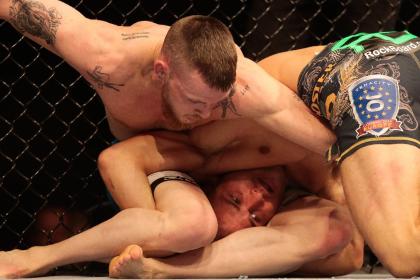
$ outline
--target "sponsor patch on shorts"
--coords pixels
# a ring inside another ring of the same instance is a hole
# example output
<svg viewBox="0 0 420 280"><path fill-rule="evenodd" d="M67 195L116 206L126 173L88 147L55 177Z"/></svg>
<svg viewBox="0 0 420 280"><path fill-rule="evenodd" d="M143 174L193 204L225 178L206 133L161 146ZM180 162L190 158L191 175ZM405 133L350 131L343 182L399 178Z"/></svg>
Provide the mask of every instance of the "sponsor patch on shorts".
<svg viewBox="0 0 420 280"><path fill-rule="evenodd" d="M401 122L396 119L399 109L400 98L399 93L398 81L388 76L382 75L370 75L357 80L351 84L348 91L354 115L360 127L356 128L357 138L369 134L376 136L380 136L388 131L397 130L402 131L401 126Z"/></svg>

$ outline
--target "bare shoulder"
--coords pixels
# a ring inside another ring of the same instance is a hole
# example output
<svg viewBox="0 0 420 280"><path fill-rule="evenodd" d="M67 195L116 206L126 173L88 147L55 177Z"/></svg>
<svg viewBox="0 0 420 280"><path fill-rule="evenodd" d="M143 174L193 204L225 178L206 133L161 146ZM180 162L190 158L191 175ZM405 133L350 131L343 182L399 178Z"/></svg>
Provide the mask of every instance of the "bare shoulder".
<svg viewBox="0 0 420 280"><path fill-rule="evenodd" d="M150 21L139 21L129 26L130 29L139 31L142 30L147 30L159 33L163 32L165 33L169 30L169 26L165 25L158 24Z"/></svg>
<svg viewBox="0 0 420 280"><path fill-rule="evenodd" d="M306 48L283 52L278 53L267 57L262 60L258 63L262 68L272 76L283 83L291 89L296 92L297 88L297 81L300 74L303 69L325 46L315 46Z"/></svg>
<svg viewBox="0 0 420 280"><path fill-rule="evenodd" d="M139 21L131 25L132 27L145 28L157 26L158 24L155 23L150 21Z"/></svg>
<svg viewBox="0 0 420 280"><path fill-rule="evenodd" d="M263 64L272 61L294 58L305 57L313 57L325 48L325 46L312 46L310 47L309 47L298 49L281 52L271 55L265 58L259 62L259 64Z"/></svg>

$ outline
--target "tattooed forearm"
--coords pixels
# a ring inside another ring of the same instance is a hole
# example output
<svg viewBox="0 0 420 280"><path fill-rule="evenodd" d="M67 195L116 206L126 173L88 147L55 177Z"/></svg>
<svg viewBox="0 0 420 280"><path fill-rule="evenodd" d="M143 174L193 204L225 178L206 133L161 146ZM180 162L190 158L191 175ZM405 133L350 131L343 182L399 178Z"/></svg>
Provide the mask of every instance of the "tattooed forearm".
<svg viewBox="0 0 420 280"><path fill-rule="evenodd" d="M233 97L235 93L235 89L232 89L229 94L228 97L218 103L213 109L216 109L220 107L222 110L221 118L226 118L227 113L229 109L229 111L237 116L241 116L237 111L235 104L233 102L232 97Z"/></svg>
<svg viewBox="0 0 420 280"><path fill-rule="evenodd" d="M148 38L149 36L149 32L137 32L133 33L123 33L121 34L122 38L122 40L128 40L140 38Z"/></svg>
<svg viewBox="0 0 420 280"><path fill-rule="evenodd" d="M94 84L100 89L104 88L105 87L119 92L120 90L116 87L121 87L125 85L123 84L118 84L109 82L110 76L109 78L109 74L101 72L102 70L102 66L96 66L93 70L92 72L87 72L93 81Z"/></svg>
<svg viewBox="0 0 420 280"><path fill-rule="evenodd" d="M61 22L62 17L55 8L48 8L40 2L25 0L13 0L9 9L10 23L19 31L23 33L25 32L45 40L47 44L51 45L55 44L57 29Z"/></svg>

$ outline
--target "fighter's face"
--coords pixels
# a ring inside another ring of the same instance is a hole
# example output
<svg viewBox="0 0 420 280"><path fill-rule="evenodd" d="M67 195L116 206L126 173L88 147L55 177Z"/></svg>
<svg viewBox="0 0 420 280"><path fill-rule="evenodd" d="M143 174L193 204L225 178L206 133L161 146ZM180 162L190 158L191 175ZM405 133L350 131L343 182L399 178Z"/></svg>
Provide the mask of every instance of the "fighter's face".
<svg viewBox="0 0 420 280"><path fill-rule="evenodd" d="M246 171L233 172L225 176L222 181L216 188L210 199L218 221L219 228L217 238L221 238L235 231L249 227L266 225L277 211L280 202L282 198L285 184L284 171L280 168L266 168Z"/></svg>
<svg viewBox="0 0 420 280"><path fill-rule="evenodd" d="M206 85L197 71L192 71L192 73L188 75L183 75L180 73L171 73L170 77L165 83L163 87L163 111L169 122L175 122L179 126L187 128L193 127L202 122L210 118L212 112L219 102L227 98L229 92L225 92L213 89Z"/></svg>

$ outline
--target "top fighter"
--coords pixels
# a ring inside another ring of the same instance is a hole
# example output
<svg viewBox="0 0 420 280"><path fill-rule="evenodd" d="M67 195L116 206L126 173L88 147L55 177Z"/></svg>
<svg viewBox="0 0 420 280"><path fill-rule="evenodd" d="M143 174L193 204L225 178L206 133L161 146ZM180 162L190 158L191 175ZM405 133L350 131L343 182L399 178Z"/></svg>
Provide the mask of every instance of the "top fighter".
<svg viewBox="0 0 420 280"><path fill-rule="evenodd" d="M103 21L87 19L73 8L57 0L0 0L0 18L5 19L26 36L60 56L77 70L95 89L103 101L112 133L119 139L125 139L143 131L159 128L174 130L188 129L218 119L244 117L251 118L285 138L303 145L308 149L321 154L334 142L335 137L288 88L269 75L256 64L243 56L235 44L227 27L214 18L203 16L192 16L181 19L170 27L142 21L130 26L116 26Z"/></svg>

